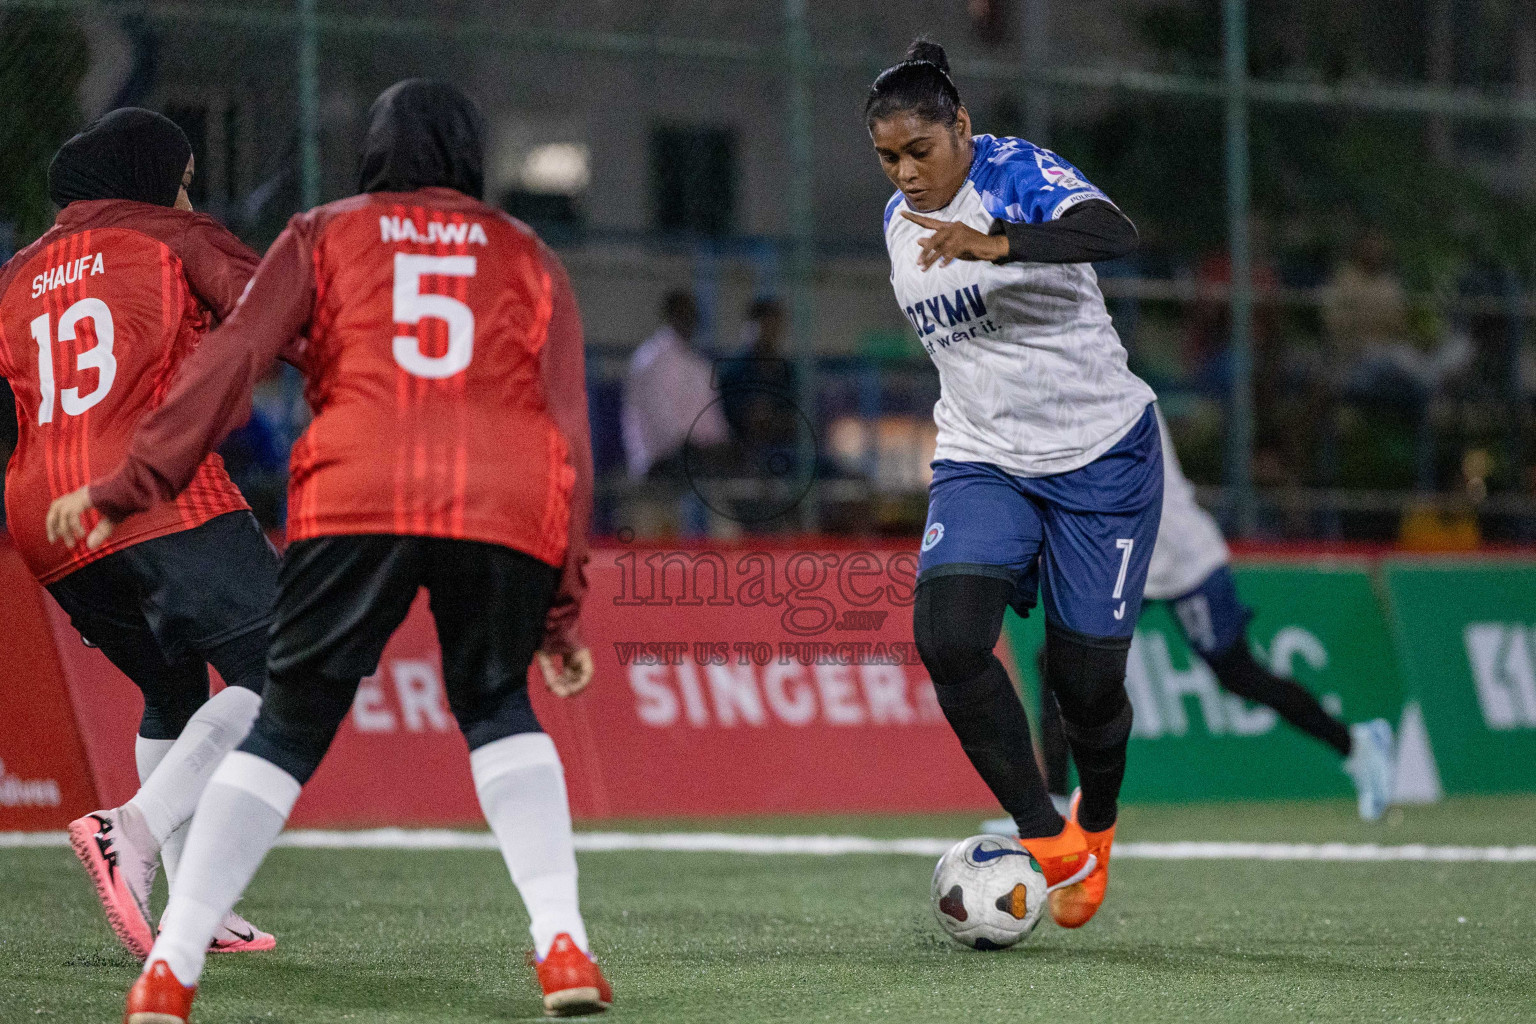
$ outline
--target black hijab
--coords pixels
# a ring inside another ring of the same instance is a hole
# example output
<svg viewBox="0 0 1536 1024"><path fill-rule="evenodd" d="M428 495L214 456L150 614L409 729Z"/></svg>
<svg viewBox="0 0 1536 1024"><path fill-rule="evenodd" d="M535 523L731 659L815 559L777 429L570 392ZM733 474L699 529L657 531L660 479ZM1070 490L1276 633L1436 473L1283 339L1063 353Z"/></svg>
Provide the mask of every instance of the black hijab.
<svg viewBox="0 0 1536 1024"><path fill-rule="evenodd" d="M137 201L171 208L175 204L192 149L184 133L173 121L149 110L129 107L110 112L70 139L58 150L48 169L49 196L59 208L80 200L116 199Z"/></svg>
<svg viewBox="0 0 1536 1024"><path fill-rule="evenodd" d="M408 191L431 186L447 186L477 199L483 196L483 118L478 108L464 93L448 83L425 79L406 79L384 90L369 109L369 126L361 150L359 169L359 192Z"/></svg>

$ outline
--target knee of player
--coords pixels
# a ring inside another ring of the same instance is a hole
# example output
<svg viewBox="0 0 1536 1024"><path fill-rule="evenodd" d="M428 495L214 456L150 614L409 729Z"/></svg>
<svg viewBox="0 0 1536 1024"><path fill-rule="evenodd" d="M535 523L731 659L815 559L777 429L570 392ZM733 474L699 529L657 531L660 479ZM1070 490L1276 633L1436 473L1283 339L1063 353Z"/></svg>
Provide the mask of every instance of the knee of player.
<svg viewBox="0 0 1536 1024"><path fill-rule="evenodd" d="M533 708L527 686L508 683L474 695L455 692L457 688L450 686L449 702L451 710L471 750L512 735L543 732L542 727Z"/></svg>
<svg viewBox="0 0 1536 1024"><path fill-rule="evenodd" d="M270 641L267 627L263 625L222 642L208 654L208 659L228 685L249 689L260 695L264 690L268 673L267 658Z"/></svg>
<svg viewBox="0 0 1536 1024"><path fill-rule="evenodd" d="M1069 731L1095 729L1123 720L1124 729L1129 730L1130 706L1125 687L1125 676L1130 638L1090 637L1048 624L1046 640L1046 668L1063 720Z"/></svg>
<svg viewBox="0 0 1536 1024"><path fill-rule="evenodd" d="M956 685L974 677L986 668L996 643L996 636L987 637L970 625L955 621L952 616L925 614L914 619L914 637L920 657L935 685Z"/></svg>
<svg viewBox="0 0 1536 1024"><path fill-rule="evenodd" d="M207 699L207 691L201 693L145 695L145 704L138 733L141 738L157 740L173 740L179 737L192 717Z"/></svg>
<svg viewBox="0 0 1536 1024"><path fill-rule="evenodd" d="M269 720L259 717L254 727L237 749L241 752L251 754L275 765L303 785L307 783L317 769L329 746L329 740L314 732L297 732L277 726Z"/></svg>
<svg viewBox="0 0 1536 1024"><path fill-rule="evenodd" d="M303 783L318 765L351 708L358 684L358 679L339 680L305 672L305 674L272 674L263 692L260 712L242 749L272 761Z"/></svg>

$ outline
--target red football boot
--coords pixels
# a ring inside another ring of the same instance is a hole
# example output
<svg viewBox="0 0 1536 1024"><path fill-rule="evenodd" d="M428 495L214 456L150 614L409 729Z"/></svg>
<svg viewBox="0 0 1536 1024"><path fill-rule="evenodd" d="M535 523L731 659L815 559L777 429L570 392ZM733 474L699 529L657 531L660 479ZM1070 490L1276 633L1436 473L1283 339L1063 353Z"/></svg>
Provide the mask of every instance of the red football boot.
<svg viewBox="0 0 1536 1024"><path fill-rule="evenodd" d="M188 1024L196 986L183 986L163 960L156 960L137 980L128 994L123 1024Z"/></svg>
<svg viewBox="0 0 1536 1024"><path fill-rule="evenodd" d="M612 1004L612 991L597 965L574 941L568 933L560 933L555 938L547 955L535 965L543 992L545 1012L549 1016L576 1016L603 1012Z"/></svg>

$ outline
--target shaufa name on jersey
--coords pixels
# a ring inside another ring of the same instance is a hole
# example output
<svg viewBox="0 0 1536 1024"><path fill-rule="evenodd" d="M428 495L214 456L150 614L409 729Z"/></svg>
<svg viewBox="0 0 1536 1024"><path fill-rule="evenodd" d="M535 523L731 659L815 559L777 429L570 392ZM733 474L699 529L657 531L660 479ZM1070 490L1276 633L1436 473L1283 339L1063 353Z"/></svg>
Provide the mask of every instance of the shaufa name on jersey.
<svg viewBox="0 0 1536 1024"><path fill-rule="evenodd" d="M936 459L990 463L1020 476L1043 476L1079 469L1107 451L1134 425L1155 395L1127 366L1126 353L1112 325L1091 264L1000 264L959 260L923 271L918 264L920 241L932 232L898 214L907 205L899 191L885 209L885 237L892 264L891 280L897 301L938 369L942 392L934 413L939 432ZM975 152L969 177L947 207L924 215L990 232L995 222L1040 223L1056 219L1083 201L1108 198L1059 157L1022 139L975 136Z"/></svg>
<svg viewBox="0 0 1536 1024"><path fill-rule="evenodd" d="M35 299L44 293L75 282L81 277L88 275L93 276L105 273L105 266L102 253L99 252L80 257L65 264L48 269L43 273L35 276L32 283L31 297Z"/></svg>

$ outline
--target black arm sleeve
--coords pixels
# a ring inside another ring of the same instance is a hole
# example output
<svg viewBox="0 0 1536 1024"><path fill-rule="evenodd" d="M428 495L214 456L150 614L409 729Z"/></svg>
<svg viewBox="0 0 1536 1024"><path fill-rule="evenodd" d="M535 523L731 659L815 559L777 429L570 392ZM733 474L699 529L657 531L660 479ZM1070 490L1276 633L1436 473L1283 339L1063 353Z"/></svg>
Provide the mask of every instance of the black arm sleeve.
<svg viewBox="0 0 1536 1024"><path fill-rule="evenodd" d="M1133 252L1138 244L1138 234L1132 222L1112 204L1101 200L1089 200L1079 204L1057 220L1039 224L1003 223L1002 228L1008 239L1008 256L997 262L1078 263L1113 259Z"/></svg>

